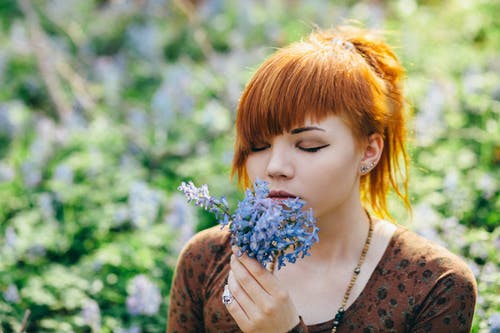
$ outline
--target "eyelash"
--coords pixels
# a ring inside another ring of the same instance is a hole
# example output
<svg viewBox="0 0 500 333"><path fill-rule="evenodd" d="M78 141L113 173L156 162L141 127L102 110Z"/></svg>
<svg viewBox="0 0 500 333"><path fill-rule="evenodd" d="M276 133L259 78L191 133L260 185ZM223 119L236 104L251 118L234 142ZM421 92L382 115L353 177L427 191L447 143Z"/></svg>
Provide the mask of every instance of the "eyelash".
<svg viewBox="0 0 500 333"><path fill-rule="evenodd" d="M305 152L314 153L319 151L320 150L329 146L329 144L326 144L326 145L308 148L303 148L298 146L297 148ZM253 152L259 152L264 150L270 147L270 145L264 145L266 146L258 147L252 147L251 150Z"/></svg>
<svg viewBox="0 0 500 333"><path fill-rule="evenodd" d="M259 152L264 150L270 147L270 145L264 145L266 146L256 147L252 146L251 148L251 152Z"/></svg>
<svg viewBox="0 0 500 333"><path fill-rule="evenodd" d="M305 148L297 147L301 150L307 152L313 153L318 151L329 146L329 144L326 144L326 145L314 147L309 148Z"/></svg>

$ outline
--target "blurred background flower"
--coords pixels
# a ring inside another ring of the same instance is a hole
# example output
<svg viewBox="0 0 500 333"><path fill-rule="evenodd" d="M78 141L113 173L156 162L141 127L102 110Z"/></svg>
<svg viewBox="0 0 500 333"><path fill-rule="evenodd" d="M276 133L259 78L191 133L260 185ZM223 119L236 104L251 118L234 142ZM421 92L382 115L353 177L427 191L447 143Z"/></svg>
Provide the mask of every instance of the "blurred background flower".
<svg viewBox="0 0 500 333"><path fill-rule="evenodd" d="M84 324L90 327L93 332L100 332L101 328L101 318L99 306L94 300L89 299L85 303L82 308L81 315L83 319Z"/></svg>
<svg viewBox="0 0 500 333"><path fill-rule="evenodd" d="M136 315L140 314L152 316L158 313L159 307L162 300L159 288L144 275L135 276L130 283L128 296L126 300L127 310L132 315Z"/></svg>
<svg viewBox="0 0 500 333"><path fill-rule="evenodd" d="M500 55L500 28L498 24L499 1L348 0L272 1L190 0L99 1L73 0L6 1L0 3L0 132L0 292L0 327L4 332L17 331L26 309L32 309L27 332L158 332L165 331L169 289L178 252L194 232L217 224L212 214L190 208L175 188L184 179L211 184L211 190L235 202L243 196L228 177L232 158L234 113L242 90L251 75L268 54L310 32L314 26L329 27L355 19L365 26L389 31L387 37L408 70L405 84L412 115L409 126L412 162L410 192L414 207L413 223L401 204L389 198L395 219L463 257L476 276L480 293L472 332L499 332L500 280L498 252L500 248ZM143 295L148 295L154 302L146 305Z"/></svg>

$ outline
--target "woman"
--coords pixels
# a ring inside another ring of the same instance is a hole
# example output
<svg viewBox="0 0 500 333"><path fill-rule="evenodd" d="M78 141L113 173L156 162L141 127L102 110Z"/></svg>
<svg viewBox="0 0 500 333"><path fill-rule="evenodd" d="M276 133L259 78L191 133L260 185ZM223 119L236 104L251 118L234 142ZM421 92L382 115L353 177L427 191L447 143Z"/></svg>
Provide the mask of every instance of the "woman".
<svg viewBox="0 0 500 333"><path fill-rule="evenodd" d="M314 32L306 39L279 50L262 64L247 86L239 103L236 126L236 140L233 170L243 185L248 185L258 178L268 182L271 190L270 196L278 200L288 197L300 197L312 208L318 224L320 241L311 248L311 255L278 271L270 272L248 256L235 256L230 246L228 233L217 227L199 233L185 246L178 263L172 288L167 332L469 332L475 305L476 285L470 270L458 257L411 232L383 219L389 217L385 196L392 189L409 208L407 192L407 158L404 145L405 137L404 100L400 81L404 71L392 50L372 32L352 27L344 27L336 30Z"/></svg>

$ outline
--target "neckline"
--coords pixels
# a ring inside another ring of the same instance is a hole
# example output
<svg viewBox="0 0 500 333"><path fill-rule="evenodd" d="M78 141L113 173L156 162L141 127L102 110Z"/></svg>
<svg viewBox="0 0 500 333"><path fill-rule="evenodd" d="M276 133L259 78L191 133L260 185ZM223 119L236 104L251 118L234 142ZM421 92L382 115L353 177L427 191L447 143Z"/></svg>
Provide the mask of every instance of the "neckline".
<svg viewBox="0 0 500 333"><path fill-rule="evenodd" d="M343 321L350 315L352 308L355 308L360 299L362 299L366 293L367 290L371 288L371 284L373 284L373 277L376 271L380 269L383 262L384 262L390 251L394 246L401 233L405 231L406 229L398 225L396 229L392 235L382 255L377 264L371 273L369 279L356 299L344 310L344 314ZM308 329L320 329L326 327L330 327L333 325L334 317L324 322L307 325Z"/></svg>

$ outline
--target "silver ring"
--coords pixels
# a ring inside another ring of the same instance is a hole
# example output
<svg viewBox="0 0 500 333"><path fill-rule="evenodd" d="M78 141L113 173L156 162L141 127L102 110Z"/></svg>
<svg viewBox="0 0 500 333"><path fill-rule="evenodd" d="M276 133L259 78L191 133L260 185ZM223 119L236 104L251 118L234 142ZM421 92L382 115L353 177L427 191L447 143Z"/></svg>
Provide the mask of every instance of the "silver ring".
<svg viewBox="0 0 500 333"><path fill-rule="evenodd" d="M224 290L222 296L222 302L224 305L228 305L232 303L234 300L234 298L231 293L227 284L224 286Z"/></svg>

